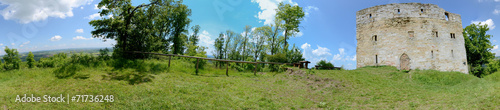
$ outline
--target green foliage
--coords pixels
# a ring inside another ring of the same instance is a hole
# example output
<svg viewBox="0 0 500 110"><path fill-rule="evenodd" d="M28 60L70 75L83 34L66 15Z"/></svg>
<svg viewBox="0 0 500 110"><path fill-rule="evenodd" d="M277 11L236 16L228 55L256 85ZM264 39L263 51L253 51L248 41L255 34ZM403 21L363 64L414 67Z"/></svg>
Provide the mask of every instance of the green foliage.
<svg viewBox="0 0 500 110"><path fill-rule="evenodd" d="M490 52L493 48L493 47L490 41L489 41L492 36L486 33L489 30L488 25L481 25L481 23L477 24L472 24L464 28L463 36L465 41L465 45L467 56L467 60L468 64L471 68L469 69L470 73L478 77L482 77L485 75L489 74L486 68L482 65L485 65L489 63L490 59L494 58L494 53Z"/></svg>
<svg viewBox="0 0 500 110"><path fill-rule="evenodd" d="M38 67L46 68L51 67L60 67L64 65L68 62L67 58L67 54L65 53L60 53L56 54L51 57L46 58L42 58L38 61L37 66Z"/></svg>
<svg viewBox="0 0 500 110"><path fill-rule="evenodd" d="M224 51L225 53L224 46L224 34L222 33L220 33L218 38L216 39L215 40L214 44L215 50L213 54L216 59L223 59L224 57ZM218 67L222 66L222 62L217 62L216 66L220 66Z"/></svg>
<svg viewBox="0 0 500 110"><path fill-rule="evenodd" d="M317 63L316 65L321 67L316 68L319 69L326 69L330 67L330 68L335 66L330 62L325 61L327 60L322 60L318 62Z"/></svg>
<svg viewBox="0 0 500 110"><path fill-rule="evenodd" d="M285 54L279 53L278 53L274 55L268 55L267 58L269 62L287 63L288 61L288 59ZM269 68L272 70L270 71L281 71L280 68L280 66L272 64L270 66L269 64Z"/></svg>
<svg viewBox="0 0 500 110"><path fill-rule="evenodd" d="M54 71L54 74L56 77L61 79L64 78L72 77L74 75L78 73L76 72L83 70L84 68L85 67L79 64L75 64L71 63L70 64L62 66L62 67Z"/></svg>
<svg viewBox="0 0 500 110"><path fill-rule="evenodd" d="M143 54L130 54L126 52L131 51L156 52L167 53L170 48L173 49L171 53L178 54L183 54L184 49L187 39L187 27L191 21L188 17L191 15L191 10L187 8L187 6L182 3L182 0L153 0L147 4L143 4L136 6L132 6L131 0L103 0L96 6L102 9L99 13L104 18L90 21L89 23L95 30L91 32L94 38L113 39L117 41L114 49L113 56L131 59L140 58L147 58L151 55ZM104 17L112 14L113 17ZM173 43L172 47L169 47L171 42Z"/></svg>
<svg viewBox="0 0 500 110"><path fill-rule="evenodd" d="M90 76L89 75L85 73L77 73L80 71L84 69L85 68L96 67L103 66L107 66L107 60L101 60L97 57L95 57L91 55L82 53L76 54L77 53L72 54L70 58L68 59L66 58L66 54L64 53L60 53L51 57L52 62L57 61L62 62L62 65L58 64L47 64L49 65L53 65L56 67L59 67L54 65L60 65L60 66L61 67L54 71L55 76L60 79L65 78L72 77L76 79L86 79Z"/></svg>
<svg viewBox="0 0 500 110"><path fill-rule="evenodd" d="M5 53L6 53L3 57L3 59L5 63L3 66L3 67L5 70L9 70L20 69L20 65L21 61L19 54L20 53L16 50L18 49L10 49L7 47L5 47Z"/></svg>
<svg viewBox="0 0 500 110"><path fill-rule="evenodd" d="M298 28L300 23L303 19L305 15L305 14L302 8L297 5L291 6L290 4L286 4L282 2L279 5L277 10L276 11L276 21L274 22L281 22L280 27L285 31L284 40L284 45L288 45L287 41L285 41L289 38L287 37L294 34L300 32L299 28Z"/></svg>
<svg viewBox="0 0 500 110"><path fill-rule="evenodd" d="M294 46L296 45L294 44L292 49L290 50L292 51L288 51L287 54L287 58L289 58L288 64L289 63L298 63L299 61L303 61L306 59L301 55L303 55L298 47Z"/></svg>
<svg viewBox="0 0 500 110"><path fill-rule="evenodd" d="M31 68L35 67L35 61L33 53L30 51L27 58L26 59L27 63L29 68Z"/></svg>
<svg viewBox="0 0 500 110"><path fill-rule="evenodd" d="M490 63L486 64L486 67L483 76L484 76L497 72L500 68L500 59L490 59L488 62Z"/></svg>
<svg viewBox="0 0 500 110"><path fill-rule="evenodd" d="M99 51L99 55L98 59L103 60L109 60L110 59L109 52L110 50L107 48L103 49L100 49Z"/></svg>
<svg viewBox="0 0 500 110"><path fill-rule="evenodd" d="M196 25L192 27L191 28L193 32L193 36L192 34L189 38L189 42L194 45L197 45L199 40L199 35L198 35L200 30L200 26L198 25Z"/></svg>
<svg viewBox="0 0 500 110"><path fill-rule="evenodd" d="M192 46L190 47L194 47L192 51L195 51L191 53L190 52L189 56L193 56L198 57L207 58L206 53L206 51L204 51L208 48L207 47L199 46ZM198 68L201 69L203 69L207 63L207 61L202 59L201 58L198 62L197 59L193 58L188 58L189 61L193 63L196 68L196 64L198 64Z"/></svg>

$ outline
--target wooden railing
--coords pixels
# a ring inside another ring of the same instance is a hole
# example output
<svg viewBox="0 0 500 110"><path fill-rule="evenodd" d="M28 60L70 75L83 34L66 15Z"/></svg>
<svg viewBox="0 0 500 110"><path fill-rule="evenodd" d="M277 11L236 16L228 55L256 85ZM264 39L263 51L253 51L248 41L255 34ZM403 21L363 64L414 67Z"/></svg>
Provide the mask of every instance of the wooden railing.
<svg viewBox="0 0 500 110"><path fill-rule="evenodd" d="M282 64L290 65L294 65L291 63L286 63L268 62L255 62L245 61L227 60L220 59L208 58L196 57L192 56L188 56L173 54L167 54L155 53L149 52L148 52L133 51L128 53L132 53L149 54L156 55L167 56L169 57L168 66L169 67L170 67L171 57L174 56L188 58L193 58L197 59L196 70L196 75L198 75L198 64L200 59L205 60L215 61L226 62L243 63L254 64L254 75L256 76L257 69L256 71L256 69L258 65L256 64L273 64L284 65ZM230 64L231 63L226 63L226 76L229 76L228 71Z"/></svg>

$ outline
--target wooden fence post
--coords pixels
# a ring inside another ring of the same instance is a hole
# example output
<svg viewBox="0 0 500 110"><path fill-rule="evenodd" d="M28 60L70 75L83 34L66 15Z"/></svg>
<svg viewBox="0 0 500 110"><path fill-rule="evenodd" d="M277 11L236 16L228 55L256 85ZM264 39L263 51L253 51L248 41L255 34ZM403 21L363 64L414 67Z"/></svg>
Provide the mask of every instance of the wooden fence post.
<svg viewBox="0 0 500 110"><path fill-rule="evenodd" d="M199 59L197 59L196 68L196 75L198 75L198 71Z"/></svg>
<svg viewBox="0 0 500 110"><path fill-rule="evenodd" d="M256 77L257 67L257 63L255 63L254 66L254 74Z"/></svg>
<svg viewBox="0 0 500 110"><path fill-rule="evenodd" d="M168 67L170 67L171 57L173 56L169 56L169 60Z"/></svg>
<svg viewBox="0 0 500 110"><path fill-rule="evenodd" d="M229 76L228 73L229 62L227 62L226 69L226 76Z"/></svg>

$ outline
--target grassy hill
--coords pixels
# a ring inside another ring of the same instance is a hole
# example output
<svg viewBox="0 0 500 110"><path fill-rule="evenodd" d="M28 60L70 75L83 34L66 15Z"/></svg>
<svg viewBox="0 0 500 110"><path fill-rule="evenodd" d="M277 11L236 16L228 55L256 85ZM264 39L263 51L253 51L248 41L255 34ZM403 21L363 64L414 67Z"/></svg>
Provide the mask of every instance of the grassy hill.
<svg viewBox="0 0 500 110"><path fill-rule="evenodd" d="M172 60L172 68L153 73L153 81L130 86L127 81L105 80L108 73L114 72L113 68L106 66L85 69L79 72L90 74L90 79L58 79L53 75L54 68L46 68L24 69L4 72L0 72L0 107L6 106L11 109L373 109L500 109L500 72L482 79L456 72L442 72L430 70L416 70L409 73L401 72L393 67L367 67L354 70L300 70L296 68L291 71L281 73L261 72L255 77L252 72L240 72L233 70L229 70L229 77L225 75L225 69L214 69L211 65L201 70L199 75L194 74L194 65L182 60ZM15 103L16 95L34 94L35 96L69 94L74 95L78 94L99 95L114 95L114 102L100 103L81 102L61 103ZM145 64L157 65L147 68L151 70L157 66L166 66L165 60L145 60Z"/></svg>

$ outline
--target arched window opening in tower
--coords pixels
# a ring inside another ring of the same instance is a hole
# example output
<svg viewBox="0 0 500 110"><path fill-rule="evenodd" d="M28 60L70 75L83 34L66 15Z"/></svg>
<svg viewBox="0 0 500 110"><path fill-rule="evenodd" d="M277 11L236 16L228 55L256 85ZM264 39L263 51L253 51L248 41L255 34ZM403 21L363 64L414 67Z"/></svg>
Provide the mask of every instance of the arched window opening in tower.
<svg viewBox="0 0 500 110"><path fill-rule="evenodd" d="M400 9L397 9L397 13L400 14Z"/></svg>
<svg viewBox="0 0 500 110"><path fill-rule="evenodd" d="M433 51L431 51L431 58L434 58L433 53Z"/></svg>
<svg viewBox="0 0 500 110"><path fill-rule="evenodd" d="M372 14L369 14L369 18L372 18Z"/></svg>
<svg viewBox="0 0 500 110"><path fill-rule="evenodd" d="M449 19L449 13L445 12L445 16L447 18L445 18L447 22Z"/></svg>
<svg viewBox="0 0 500 110"><path fill-rule="evenodd" d="M375 41L377 41L377 35L375 35L371 38Z"/></svg>

